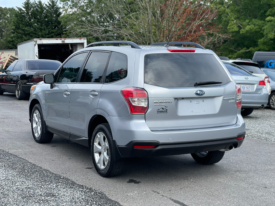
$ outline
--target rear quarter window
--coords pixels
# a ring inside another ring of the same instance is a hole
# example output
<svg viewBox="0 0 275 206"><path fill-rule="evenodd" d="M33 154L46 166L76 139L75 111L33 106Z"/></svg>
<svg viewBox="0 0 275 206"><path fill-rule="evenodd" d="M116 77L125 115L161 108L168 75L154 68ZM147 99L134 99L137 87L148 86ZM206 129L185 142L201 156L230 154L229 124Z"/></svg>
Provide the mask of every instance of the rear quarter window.
<svg viewBox="0 0 275 206"><path fill-rule="evenodd" d="M163 87L194 87L195 82L203 82L210 81L221 82L222 85L226 84L230 82L228 75L218 60L211 54L182 53L167 53L163 54L148 54L145 56L144 81L147 84Z"/></svg>

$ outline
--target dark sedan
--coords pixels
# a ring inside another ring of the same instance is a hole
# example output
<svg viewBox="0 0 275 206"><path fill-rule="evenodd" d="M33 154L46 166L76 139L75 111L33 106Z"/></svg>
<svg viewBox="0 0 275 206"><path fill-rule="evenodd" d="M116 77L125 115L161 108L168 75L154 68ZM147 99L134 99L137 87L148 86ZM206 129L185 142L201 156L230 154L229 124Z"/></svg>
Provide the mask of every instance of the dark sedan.
<svg viewBox="0 0 275 206"><path fill-rule="evenodd" d="M8 67L4 73L0 73L0 96L5 92L15 93L18 100L24 99L29 96L31 86L43 80L44 74L53 73L59 68L61 64L59 61L49 60L17 60Z"/></svg>

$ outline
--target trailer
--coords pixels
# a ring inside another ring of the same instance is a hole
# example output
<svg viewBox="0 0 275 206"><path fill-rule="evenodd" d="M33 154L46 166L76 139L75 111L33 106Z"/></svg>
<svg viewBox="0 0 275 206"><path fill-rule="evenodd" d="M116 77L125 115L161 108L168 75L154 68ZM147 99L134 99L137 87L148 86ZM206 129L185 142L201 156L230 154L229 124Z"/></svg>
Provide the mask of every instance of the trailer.
<svg viewBox="0 0 275 206"><path fill-rule="evenodd" d="M17 45L18 51L18 58L21 59L44 59L57 60L61 62L62 62L68 58L71 54L78 50L85 48L87 45L87 40L84 36L84 38L37 38L33 39L20 43Z"/></svg>

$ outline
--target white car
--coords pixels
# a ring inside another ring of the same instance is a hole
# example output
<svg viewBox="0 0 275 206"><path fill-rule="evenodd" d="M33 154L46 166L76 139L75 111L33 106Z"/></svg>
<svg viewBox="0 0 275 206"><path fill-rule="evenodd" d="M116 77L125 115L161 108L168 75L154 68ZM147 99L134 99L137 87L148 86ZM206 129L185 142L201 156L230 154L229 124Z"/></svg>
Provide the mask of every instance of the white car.
<svg viewBox="0 0 275 206"><path fill-rule="evenodd" d="M226 60L223 62L227 62L236 64L240 66L254 75L260 77L265 81L266 87L267 90L269 94L271 93L271 89L269 77L261 70L258 63L247 60Z"/></svg>

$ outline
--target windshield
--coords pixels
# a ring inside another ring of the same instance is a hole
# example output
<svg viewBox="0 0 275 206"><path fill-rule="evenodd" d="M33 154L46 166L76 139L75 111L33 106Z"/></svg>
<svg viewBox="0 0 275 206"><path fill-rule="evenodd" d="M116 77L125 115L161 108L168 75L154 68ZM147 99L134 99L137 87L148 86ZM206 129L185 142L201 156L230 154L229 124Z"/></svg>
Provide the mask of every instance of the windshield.
<svg viewBox="0 0 275 206"><path fill-rule="evenodd" d="M275 70L263 70L266 75L273 81L275 81Z"/></svg>
<svg viewBox="0 0 275 206"><path fill-rule="evenodd" d="M247 65L240 65L241 67L250 72L254 74L264 74L264 73L259 67Z"/></svg>
<svg viewBox="0 0 275 206"><path fill-rule="evenodd" d="M28 61L27 64L27 70L57 70L61 64L60 62L56 61L43 61L39 60L37 61Z"/></svg>
<svg viewBox="0 0 275 206"><path fill-rule="evenodd" d="M222 66L216 58L211 54L182 53L167 53L165 54L149 54L145 56L145 64L144 73L145 83L148 84L163 87L194 87L195 84L199 82L222 82L219 84L226 84L230 82L230 80L227 74ZM215 84L208 84L208 86L212 86Z"/></svg>
<svg viewBox="0 0 275 206"><path fill-rule="evenodd" d="M240 67L236 65L232 64L224 63L224 64L230 73L231 75L238 76L249 76L252 75Z"/></svg>

